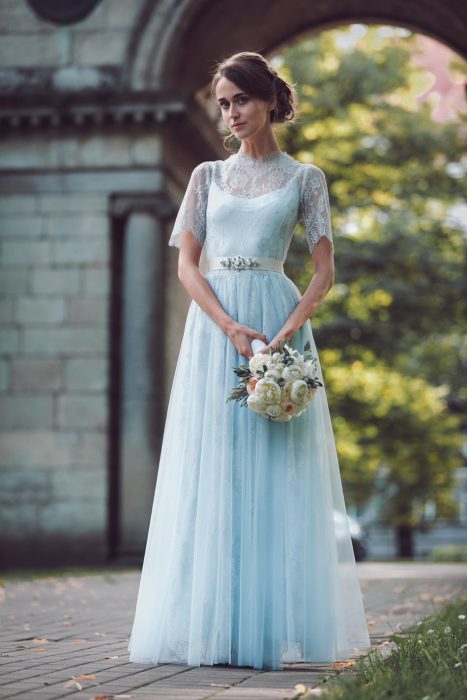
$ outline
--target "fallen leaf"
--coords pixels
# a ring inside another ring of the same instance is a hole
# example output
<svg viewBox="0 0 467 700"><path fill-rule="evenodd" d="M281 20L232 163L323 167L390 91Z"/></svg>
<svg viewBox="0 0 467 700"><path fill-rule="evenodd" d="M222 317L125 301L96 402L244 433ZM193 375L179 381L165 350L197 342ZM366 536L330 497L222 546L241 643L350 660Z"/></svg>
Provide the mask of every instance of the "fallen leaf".
<svg viewBox="0 0 467 700"><path fill-rule="evenodd" d="M73 679L78 680L96 680L96 675L94 674L87 674L89 675L83 674L81 674L77 676L72 676Z"/></svg>
<svg viewBox="0 0 467 700"><path fill-rule="evenodd" d="M120 657L118 656L106 656L103 658L107 659L111 659L112 660L117 659Z"/></svg>
<svg viewBox="0 0 467 700"><path fill-rule="evenodd" d="M38 643L45 644L49 642L49 640L45 638L44 639L36 638L32 640L34 644Z"/></svg>
<svg viewBox="0 0 467 700"><path fill-rule="evenodd" d="M74 643L81 643L88 642L88 640L86 639L76 639L72 640L73 642Z"/></svg>
<svg viewBox="0 0 467 700"><path fill-rule="evenodd" d="M210 683L210 686L217 687L229 688L232 687L230 684L224 684L214 683Z"/></svg>
<svg viewBox="0 0 467 700"><path fill-rule="evenodd" d="M74 688L78 690L82 690L82 685L75 680L74 679L72 680L66 681L63 685L64 688Z"/></svg>
<svg viewBox="0 0 467 700"><path fill-rule="evenodd" d="M351 661L343 662L336 662L330 665L332 669L333 668L343 668L351 666L352 666L357 662L354 660L349 660Z"/></svg>
<svg viewBox="0 0 467 700"><path fill-rule="evenodd" d="M42 647L39 647L35 649L35 652L38 653L44 653L45 651L46 650Z"/></svg>

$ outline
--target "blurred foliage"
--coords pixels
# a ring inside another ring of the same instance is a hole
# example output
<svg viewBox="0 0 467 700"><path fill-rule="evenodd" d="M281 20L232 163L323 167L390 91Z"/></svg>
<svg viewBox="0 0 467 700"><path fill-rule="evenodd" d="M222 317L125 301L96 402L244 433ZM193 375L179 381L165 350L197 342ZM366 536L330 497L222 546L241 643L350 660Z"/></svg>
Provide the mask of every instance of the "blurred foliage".
<svg viewBox="0 0 467 700"><path fill-rule="evenodd" d="M414 96L431 83L430 75L410 59L419 49L416 36L407 31L390 35L373 26L352 43L349 30L335 29L298 42L272 58L280 73L297 85L300 117L277 135L284 150L303 162L315 164L325 172L330 197L335 245L336 282L313 319L313 331L320 353L343 478L351 502L362 506L371 495L383 493L381 519L388 524L414 527L423 521L423 503L429 499L436 503L438 516L456 517L452 495L454 470L462 464L462 431L467 428L467 347L465 328L467 313L467 279L464 273L467 241L465 225L450 215L450 208L463 201L466 187L462 162L466 125L465 114L450 122L434 122L429 103L418 104ZM299 228L290 249L285 270L304 294L314 270L304 234ZM461 71L460 61L456 59L454 69Z"/></svg>
<svg viewBox="0 0 467 700"><path fill-rule="evenodd" d="M467 545L457 544L459 545L450 545L438 546L433 549L430 556L430 561L445 562L452 562L456 561L463 562L467 562Z"/></svg>

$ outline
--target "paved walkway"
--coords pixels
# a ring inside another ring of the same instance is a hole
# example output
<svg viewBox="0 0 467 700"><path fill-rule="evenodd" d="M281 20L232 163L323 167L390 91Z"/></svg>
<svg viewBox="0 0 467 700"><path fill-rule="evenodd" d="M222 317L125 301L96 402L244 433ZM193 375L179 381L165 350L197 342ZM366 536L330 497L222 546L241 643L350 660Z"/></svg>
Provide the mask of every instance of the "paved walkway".
<svg viewBox="0 0 467 700"><path fill-rule="evenodd" d="M224 700L289 700L297 694L296 684L315 687L326 678L331 679L341 673L351 673L353 669L337 664L290 664L281 671L263 671L249 667L210 666L192 667L170 664L147 666L128 662L127 648L139 581L139 571L117 574L110 569L103 575L54 577L8 582L1 588L0 617L0 698L52 700L67 697L90 699L162 698L166 700L205 700L214 698ZM382 645L381 651L391 649L384 637L414 622L438 608L442 604L467 593L467 564L410 563L402 564L360 562L358 568L372 646Z"/></svg>

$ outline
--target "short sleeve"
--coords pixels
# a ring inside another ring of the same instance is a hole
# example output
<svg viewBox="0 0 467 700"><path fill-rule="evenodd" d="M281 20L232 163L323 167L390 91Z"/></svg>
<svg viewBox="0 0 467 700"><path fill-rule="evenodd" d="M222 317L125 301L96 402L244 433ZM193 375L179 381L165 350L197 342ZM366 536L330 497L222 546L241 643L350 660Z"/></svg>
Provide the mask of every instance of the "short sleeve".
<svg viewBox="0 0 467 700"><path fill-rule="evenodd" d="M204 242L206 231L206 213L208 194L211 176L211 171L209 162L205 162L198 165L193 171L186 191L179 209L169 241L168 245L180 248L182 232L187 229L191 231L202 246Z"/></svg>
<svg viewBox="0 0 467 700"><path fill-rule="evenodd" d="M330 242L331 248L333 251L333 240L330 205L327 185L325 176L322 170L316 166L307 164L304 168L300 205L300 218L304 227L309 249L311 253L322 236L326 236Z"/></svg>

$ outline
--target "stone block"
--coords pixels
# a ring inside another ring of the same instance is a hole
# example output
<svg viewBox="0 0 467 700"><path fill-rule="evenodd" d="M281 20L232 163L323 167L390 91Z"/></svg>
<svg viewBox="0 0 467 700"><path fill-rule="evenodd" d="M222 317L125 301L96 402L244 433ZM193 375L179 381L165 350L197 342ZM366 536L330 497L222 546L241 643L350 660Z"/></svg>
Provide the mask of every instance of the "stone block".
<svg viewBox="0 0 467 700"><path fill-rule="evenodd" d="M69 232L69 226L65 227L58 224L55 226L54 221L64 214L78 214L81 221L85 220L85 233L93 233L106 232L108 227L108 220L107 216L108 208L108 196L104 194L80 193L67 193L65 194L43 194L39 196L37 205L38 209L41 213L52 214L56 215L48 223L48 227L60 232L59 235L67 235ZM77 235L77 230L72 230L73 235ZM69 221L69 217L63 217L63 219ZM79 234L83 233L80 227ZM0 202L0 213L1 211L1 200Z"/></svg>
<svg viewBox="0 0 467 700"><path fill-rule="evenodd" d="M10 363L4 360L0 360L0 391L5 391L9 389L10 379Z"/></svg>
<svg viewBox="0 0 467 700"><path fill-rule="evenodd" d="M17 241L4 240L1 244L0 262L3 267L19 266L28 266L32 264L41 265L47 265L50 260L50 243L46 241L29 240Z"/></svg>
<svg viewBox="0 0 467 700"><path fill-rule="evenodd" d="M108 409L106 396L91 394L70 394L58 397L58 406L57 419L59 427L68 428L91 428L95 430L104 429L107 424L107 419Z"/></svg>
<svg viewBox="0 0 467 700"><path fill-rule="evenodd" d="M19 347L19 332L17 328L11 327L0 328L0 354L10 355L14 354L18 351Z"/></svg>
<svg viewBox="0 0 467 700"><path fill-rule="evenodd" d="M26 140L18 136L10 136L2 142L2 147L0 150L0 168L17 170L25 168L58 168L61 166L58 149L58 145L57 141L53 139L29 138Z"/></svg>
<svg viewBox="0 0 467 700"><path fill-rule="evenodd" d="M36 353L54 356L61 354L70 355L84 354L89 355L101 354L107 351L107 335L106 330L86 327L72 327L50 328L24 328L22 351L27 354Z"/></svg>
<svg viewBox="0 0 467 700"><path fill-rule="evenodd" d="M97 240L106 239L109 233L110 227L109 219L106 213L86 212L85 204L81 204L81 211L71 212L67 214L62 213L58 213L54 216L49 218L45 227L47 236L54 238L58 238L62 240L71 237L77 241L81 241L83 245L87 245L89 239L87 237L91 237ZM81 240L86 237L85 241Z"/></svg>
<svg viewBox="0 0 467 700"><path fill-rule="evenodd" d="M139 8L137 3L128 3L127 0L113 0L112 4L105 4L106 10L106 26L110 29L120 29L124 30L134 25Z"/></svg>
<svg viewBox="0 0 467 700"><path fill-rule="evenodd" d="M63 383L63 365L62 361L54 359L39 359L17 358L12 360L11 369L11 386L13 391L20 391L45 392L59 389Z"/></svg>
<svg viewBox="0 0 467 700"><path fill-rule="evenodd" d="M110 289L110 271L106 268L88 268L83 271L83 291L85 295L98 296L108 296Z"/></svg>
<svg viewBox="0 0 467 700"><path fill-rule="evenodd" d="M2 504L2 511L4 506L11 505L15 505L17 509L17 521L16 525L22 524L21 512L25 510L25 506L32 504L45 504L50 502L52 493L50 477L50 470L34 468L35 469L14 469L1 467L0 472L0 497Z"/></svg>
<svg viewBox="0 0 467 700"><path fill-rule="evenodd" d="M105 532L107 521L107 506L105 500L88 502L77 500L72 500L72 495L69 500L61 502L52 502L41 507L38 513L38 526L44 534L53 533L71 533L74 538L88 534L96 534Z"/></svg>
<svg viewBox="0 0 467 700"><path fill-rule="evenodd" d="M53 424L53 397L49 396L39 396L32 394L24 394L20 395L3 395L0 399L0 429L5 430L20 428L50 428Z"/></svg>
<svg viewBox="0 0 467 700"><path fill-rule="evenodd" d="M107 237L88 236L84 238L76 238L65 240L54 240L52 243L52 251L51 253L52 261L57 264L70 263L85 263L89 264L102 263L107 263L109 256L109 243Z"/></svg>
<svg viewBox="0 0 467 700"><path fill-rule="evenodd" d="M124 31L115 31L105 33L105 41L101 32L94 31L75 33L73 39L73 56L72 61L80 65L100 65L119 64L123 62L128 38L128 30Z"/></svg>
<svg viewBox="0 0 467 700"><path fill-rule="evenodd" d="M5 324L11 323L14 319L14 306L13 299L8 299L0 301L0 323Z"/></svg>
<svg viewBox="0 0 467 700"><path fill-rule="evenodd" d="M11 296L20 293L25 293L28 291L29 277L29 271L23 268L19 269L10 269L5 269L0 271L0 294L3 296L9 295Z"/></svg>
<svg viewBox="0 0 467 700"><path fill-rule="evenodd" d="M108 362L106 358L71 358L66 361L65 372L65 383L68 390L77 390L91 392L103 392L107 389L108 381L107 373L108 371Z"/></svg>
<svg viewBox="0 0 467 700"><path fill-rule="evenodd" d="M34 501L18 503L11 500L7 500L1 504L0 513L0 530L2 534L2 541L5 545L10 538L14 538L17 542L16 548L23 547L30 537L36 535L38 527L38 508L35 506ZM24 498L33 495L33 490L24 491ZM0 476L0 493L2 489ZM21 523L20 534L19 533L19 523Z"/></svg>
<svg viewBox="0 0 467 700"><path fill-rule="evenodd" d="M50 32L54 30L54 26L40 20L27 3L18 3L17 0L3 0L0 4L0 25L2 33L12 34L17 33L19 29L24 33L35 33Z"/></svg>
<svg viewBox="0 0 467 700"><path fill-rule="evenodd" d="M132 144L131 155L132 163L139 165L153 165L158 162L162 162L162 148L161 139L157 136L145 136L139 138Z"/></svg>
<svg viewBox="0 0 467 700"><path fill-rule="evenodd" d="M62 323L65 319L65 299L55 298L20 297L17 301L16 314L16 319L19 324L30 324L37 325L41 324L52 325Z"/></svg>
<svg viewBox="0 0 467 700"><path fill-rule="evenodd" d="M42 234L44 222L42 216L31 216L25 213L17 214L13 212L7 212L5 216L2 215L2 219L0 227L0 236L3 238L11 238L16 241L19 238L37 238ZM15 202L15 206L17 206L18 197L11 197ZM7 198L3 198L4 205Z"/></svg>
<svg viewBox="0 0 467 700"><path fill-rule="evenodd" d="M2 216L2 230L5 219L5 215L12 215L12 218L35 212L37 208L37 203L38 199L36 195L5 195L0 197L0 213ZM29 217L33 220L34 220L34 217Z"/></svg>
<svg viewBox="0 0 467 700"><path fill-rule="evenodd" d="M107 479L105 469L84 469L63 470L53 470L50 474L53 500L58 503L71 500L83 502L96 501L104 501L107 497Z"/></svg>
<svg viewBox="0 0 467 700"><path fill-rule="evenodd" d="M16 33L3 35L0 47L0 64L3 67L10 67L36 68L42 66L53 66L61 63L63 56L62 34L58 31L48 33L32 33L24 34ZM102 42L105 48L107 42Z"/></svg>
<svg viewBox="0 0 467 700"><path fill-rule="evenodd" d="M73 451L73 463L74 467L78 467L87 466L95 468L105 468L107 463L107 434L103 431L84 431L82 430L80 434L80 444L78 448Z"/></svg>
<svg viewBox="0 0 467 700"><path fill-rule="evenodd" d="M68 301L68 306L67 321L72 324L85 324L106 325L108 321L109 308L108 299L103 297L94 298L70 298Z"/></svg>
<svg viewBox="0 0 467 700"><path fill-rule="evenodd" d="M121 134L112 134L103 139L99 136L86 136L81 139L76 156L79 160L75 163L70 162L66 165L96 166L94 167L115 166L123 167L131 165L131 146L132 140L129 135Z"/></svg>
<svg viewBox="0 0 467 700"><path fill-rule="evenodd" d="M79 292L80 286L80 270L76 267L71 267L66 269L41 269L33 270L31 274L31 292L37 294L75 294Z"/></svg>
<svg viewBox="0 0 467 700"><path fill-rule="evenodd" d="M70 468L74 462L73 458L76 445L63 443L63 435L53 430L34 430L10 430L0 435L0 462L3 466L18 470L42 468Z"/></svg>

